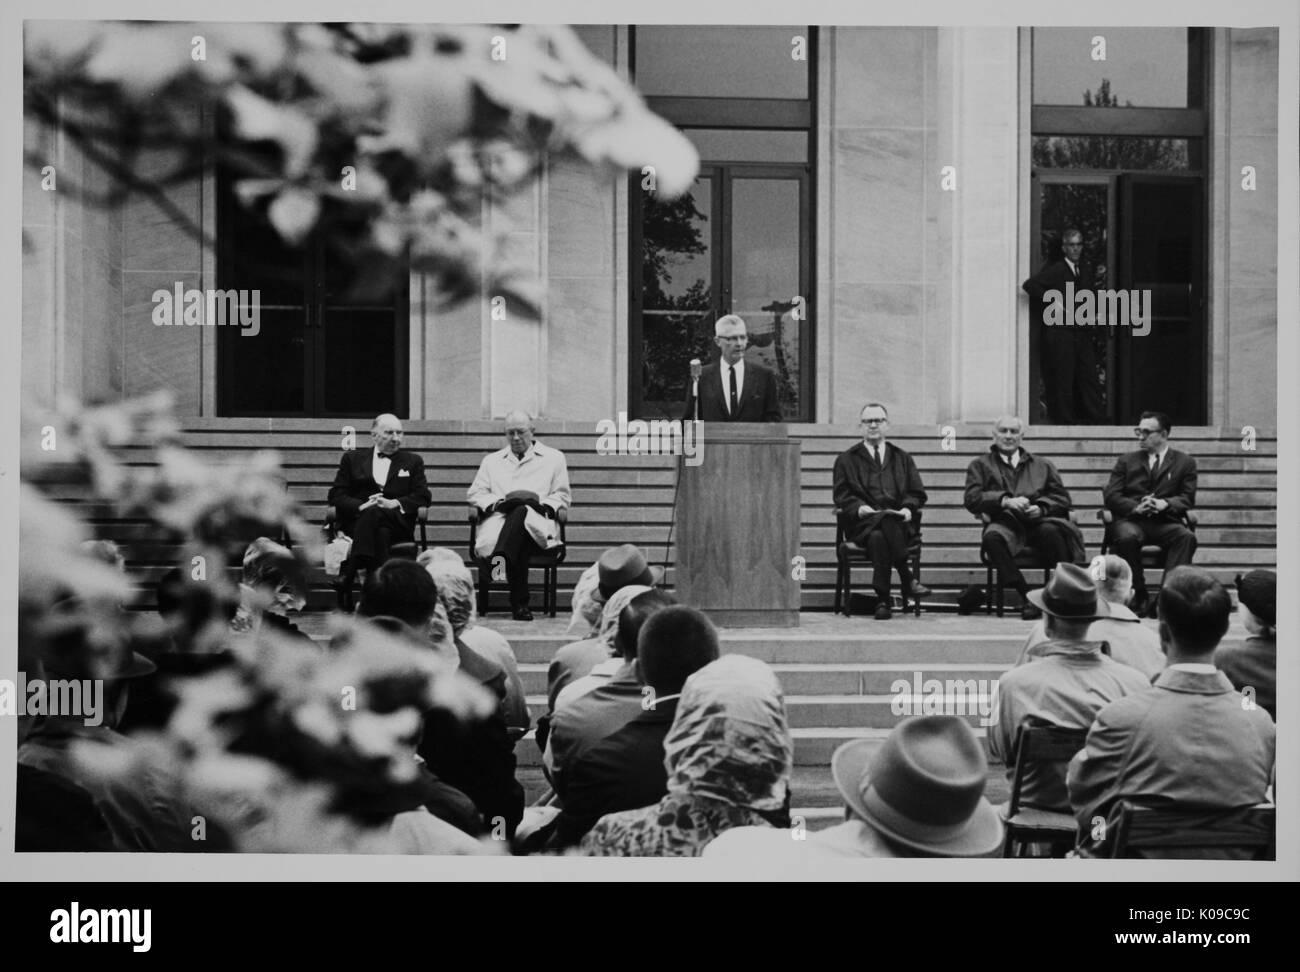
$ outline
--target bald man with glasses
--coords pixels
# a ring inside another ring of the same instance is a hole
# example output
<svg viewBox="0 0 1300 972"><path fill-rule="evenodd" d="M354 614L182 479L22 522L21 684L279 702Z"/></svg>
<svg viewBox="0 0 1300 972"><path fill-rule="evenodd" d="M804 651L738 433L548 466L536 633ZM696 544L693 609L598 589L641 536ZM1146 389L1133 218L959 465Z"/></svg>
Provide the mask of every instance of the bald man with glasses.
<svg viewBox="0 0 1300 972"><path fill-rule="evenodd" d="M1113 551L1130 565L1133 576L1134 596L1133 611L1141 616L1148 605L1148 595L1141 560L1142 545L1157 545L1166 553L1165 570L1191 563L1197 544L1196 536L1186 525L1187 514L1195 505L1197 482L1197 463L1191 456L1168 446L1172 427L1168 414L1146 410L1134 431L1140 449L1122 456L1117 460L1103 493L1104 505L1114 516L1112 535Z"/></svg>

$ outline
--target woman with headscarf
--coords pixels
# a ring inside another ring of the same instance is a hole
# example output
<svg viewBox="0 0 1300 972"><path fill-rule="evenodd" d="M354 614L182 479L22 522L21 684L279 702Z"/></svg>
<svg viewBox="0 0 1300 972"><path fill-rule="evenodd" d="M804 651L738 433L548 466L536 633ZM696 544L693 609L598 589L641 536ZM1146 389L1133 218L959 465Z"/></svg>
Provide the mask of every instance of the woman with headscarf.
<svg viewBox="0 0 1300 972"><path fill-rule="evenodd" d="M472 574L457 554L445 548L435 548L420 554L417 560L432 576L438 589L438 598L457 641L478 656L498 664L505 675L505 693L500 707L506 724L521 737L530 725L525 693L516 657L507 640L500 633L478 624L475 606L475 588Z"/></svg>
<svg viewBox="0 0 1300 972"><path fill-rule="evenodd" d="M665 765L668 775L668 794L654 806L603 816L583 841L581 850L591 856L697 856L718 834L738 826L787 826L793 749L782 692L775 675L767 664L741 655L727 655L697 671L685 683L672 727L665 741Z"/></svg>

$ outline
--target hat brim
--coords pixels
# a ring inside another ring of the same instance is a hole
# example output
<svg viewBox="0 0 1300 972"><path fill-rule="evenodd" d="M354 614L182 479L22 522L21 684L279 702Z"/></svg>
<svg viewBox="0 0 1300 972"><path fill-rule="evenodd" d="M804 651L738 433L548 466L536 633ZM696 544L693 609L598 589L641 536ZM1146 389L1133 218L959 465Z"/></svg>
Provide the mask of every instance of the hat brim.
<svg viewBox="0 0 1300 972"><path fill-rule="evenodd" d="M1045 603L1042 588L1028 592L1027 598L1030 603L1044 612L1052 616L1069 620L1095 620L1111 616L1108 602L1103 598L1098 596L1093 613L1084 615L1064 614L1051 608Z"/></svg>
<svg viewBox="0 0 1300 972"><path fill-rule="evenodd" d="M651 587L658 586L664 575L664 568L656 566L648 566L646 570L639 576L615 587L599 584L597 590L602 601L607 601L615 593L624 587L637 585Z"/></svg>
<svg viewBox="0 0 1300 972"><path fill-rule="evenodd" d="M857 815L886 837L907 847L940 856L963 857L978 857L990 854L1002 846L1004 838L1003 824L994 806L982 796L966 827L950 840L936 842L922 840L901 832L882 820L867 806L860 792L861 783L875 754L883 744L884 740L858 739L842 744L832 755L832 776L847 806Z"/></svg>

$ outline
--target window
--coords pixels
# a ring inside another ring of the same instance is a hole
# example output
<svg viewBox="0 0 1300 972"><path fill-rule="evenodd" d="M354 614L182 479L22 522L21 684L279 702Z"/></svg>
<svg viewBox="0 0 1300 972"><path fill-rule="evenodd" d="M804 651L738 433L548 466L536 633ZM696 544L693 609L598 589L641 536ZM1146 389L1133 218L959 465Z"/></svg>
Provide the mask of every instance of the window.
<svg viewBox="0 0 1300 972"><path fill-rule="evenodd" d="M1150 294L1150 332L1138 337L1131 326L1099 327L1074 336L1092 343L1086 358L1096 361L1096 375L1073 375L1075 385L1094 384L1095 399L1075 387L1072 411L1070 389L1060 387L1062 368L1052 364L1042 325L1031 308L1031 420L1072 424L1125 424L1146 408L1165 411L1178 424L1204 424L1208 399L1205 226L1206 73L1204 69L1205 30L1200 28L1096 28L1034 29L1032 50L1031 227L1033 273L1062 258L1061 234L1077 228L1085 238L1082 262L1097 288Z"/></svg>
<svg viewBox="0 0 1300 972"><path fill-rule="evenodd" d="M783 414L788 421L812 421L813 353L810 299L812 256L812 88L814 30L796 27L703 28L639 27L632 31L636 79L651 108L679 126L701 154L701 171L691 192L669 203L641 189L639 174L630 181L631 313L629 396L632 412L646 418L681 416L692 357L707 363L718 357L712 329L717 318L733 312L745 319L751 343L746 358L775 372ZM794 38L803 38L806 60L796 60Z"/></svg>

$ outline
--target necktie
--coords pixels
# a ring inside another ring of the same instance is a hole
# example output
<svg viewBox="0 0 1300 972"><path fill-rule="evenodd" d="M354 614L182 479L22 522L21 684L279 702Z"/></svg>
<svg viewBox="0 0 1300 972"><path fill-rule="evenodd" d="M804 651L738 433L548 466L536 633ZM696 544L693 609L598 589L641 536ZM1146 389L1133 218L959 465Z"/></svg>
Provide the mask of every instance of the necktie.
<svg viewBox="0 0 1300 972"><path fill-rule="evenodd" d="M880 447L873 447L872 454L878 466L883 467L882 451Z"/></svg>
<svg viewBox="0 0 1300 972"><path fill-rule="evenodd" d="M730 392L729 411L733 417L736 413L738 405L738 393L735 366L729 366L729 386Z"/></svg>
<svg viewBox="0 0 1300 972"><path fill-rule="evenodd" d="M1149 461L1149 476L1154 477L1159 460L1158 454L1153 454Z"/></svg>

